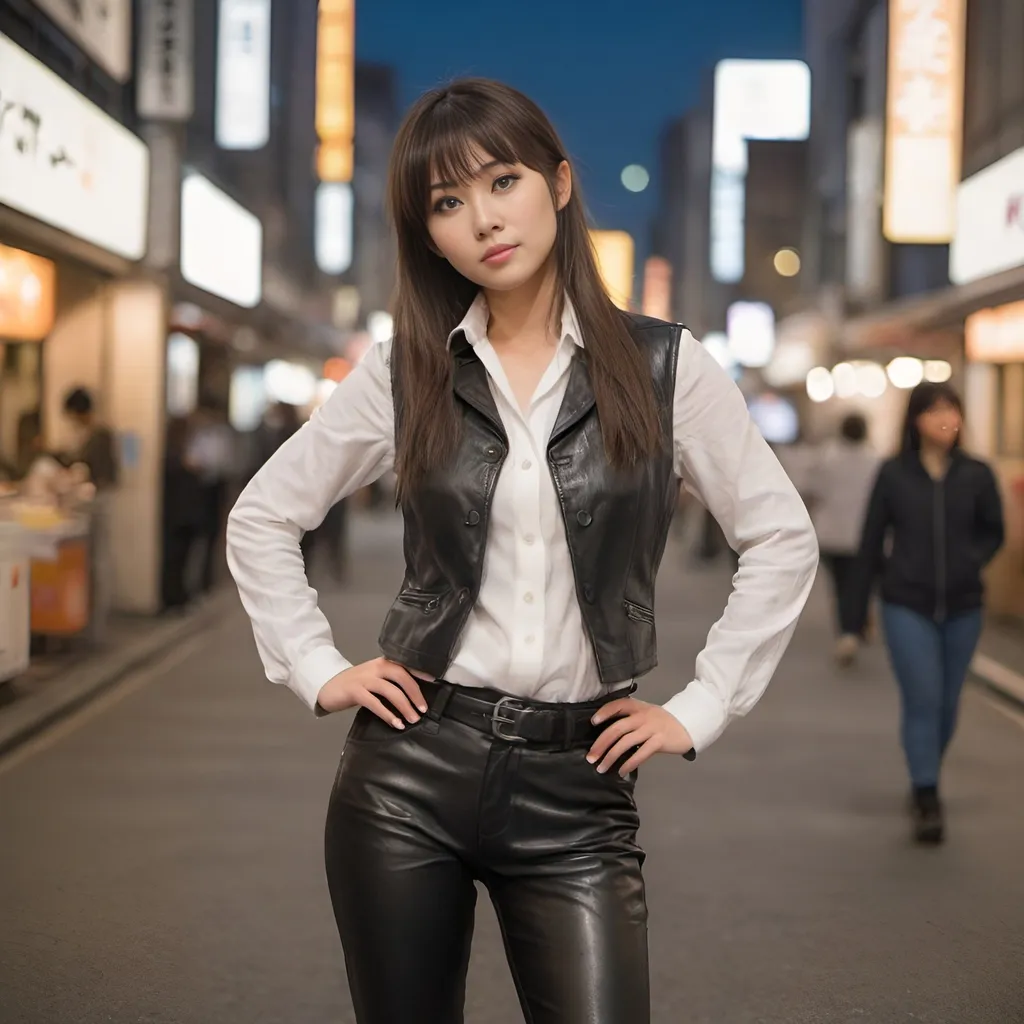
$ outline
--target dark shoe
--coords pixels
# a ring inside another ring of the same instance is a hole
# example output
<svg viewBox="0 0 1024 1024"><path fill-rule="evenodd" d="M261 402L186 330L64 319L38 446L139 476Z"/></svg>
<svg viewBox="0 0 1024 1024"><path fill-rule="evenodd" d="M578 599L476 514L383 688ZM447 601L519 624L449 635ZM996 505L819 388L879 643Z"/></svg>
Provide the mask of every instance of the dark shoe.
<svg viewBox="0 0 1024 1024"><path fill-rule="evenodd" d="M915 789L912 796L912 809L913 837L917 843L929 845L938 845L944 840L944 824L943 811L936 787L921 787Z"/></svg>

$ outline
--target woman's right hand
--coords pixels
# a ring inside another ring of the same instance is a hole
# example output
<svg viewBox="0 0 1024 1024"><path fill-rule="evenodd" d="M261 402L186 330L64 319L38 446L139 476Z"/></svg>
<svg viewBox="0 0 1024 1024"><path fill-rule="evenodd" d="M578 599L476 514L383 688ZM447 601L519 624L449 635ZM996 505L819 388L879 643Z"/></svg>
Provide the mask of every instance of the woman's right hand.
<svg viewBox="0 0 1024 1024"><path fill-rule="evenodd" d="M358 706L364 707L396 729L403 729L406 725L379 699L384 696L410 724L420 720L418 711L425 713L428 707L416 680L403 666L384 658L377 658L345 670L328 681L319 691L317 702L326 712L334 712Z"/></svg>

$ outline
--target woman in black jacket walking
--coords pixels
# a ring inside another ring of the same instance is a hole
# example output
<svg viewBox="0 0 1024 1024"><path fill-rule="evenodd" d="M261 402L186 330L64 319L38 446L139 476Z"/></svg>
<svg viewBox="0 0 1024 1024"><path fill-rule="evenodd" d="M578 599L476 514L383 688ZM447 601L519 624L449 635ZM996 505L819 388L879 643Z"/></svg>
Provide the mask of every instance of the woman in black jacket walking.
<svg viewBox="0 0 1024 1024"><path fill-rule="evenodd" d="M961 452L962 402L948 384L922 383L910 395L900 454L882 465L876 481L865 522L858 558L858 628L863 628L873 581L880 576L885 638L902 698L902 741L913 787L911 807L917 841L935 844L943 839L943 815L938 789L941 760L954 732L961 689L982 628L983 585L980 573L1002 545L1004 534L1001 501L995 478L988 465Z"/></svg>

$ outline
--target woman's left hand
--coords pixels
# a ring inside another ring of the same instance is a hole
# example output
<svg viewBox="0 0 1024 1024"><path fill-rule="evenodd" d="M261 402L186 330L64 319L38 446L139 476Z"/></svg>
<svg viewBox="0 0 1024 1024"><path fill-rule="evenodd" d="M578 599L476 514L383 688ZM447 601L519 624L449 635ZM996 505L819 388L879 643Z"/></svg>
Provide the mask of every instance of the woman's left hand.
<svg viewBox="0 0 1024 1024"><path fill-rule="evenodd" d="M608 702L591 719L596 725L618 718L606 726L589 751L587 759L590 763L597 763L597 772L605 772L621 757L635 747L635 753L618 769L623 778L654 754L660 752L681 755L688 753L693 747L693 742L686 728L669 712L662 707L631 698L624 698Z"/></svg>

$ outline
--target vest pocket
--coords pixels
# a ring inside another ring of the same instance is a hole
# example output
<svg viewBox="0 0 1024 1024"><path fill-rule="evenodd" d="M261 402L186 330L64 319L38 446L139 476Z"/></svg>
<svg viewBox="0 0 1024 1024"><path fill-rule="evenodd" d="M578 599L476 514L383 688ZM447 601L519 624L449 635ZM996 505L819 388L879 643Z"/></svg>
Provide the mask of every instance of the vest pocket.
<svg viewBox="0 0 1024 1024"><path fill-rule="evenodd" d="M450 590L440 592L426 591L413 588L406 588L399 592L397 598L398 602L405 604L418 609L425 615L429 615L438 609L443 598L447 596Z"/></svg>
<svg viewBox="0 0 1024 1024"><path fill-rule="evenodd" d="M648 624L654 624L654 611L625 599L624 605L627 615L632 620Z"/></svg>

